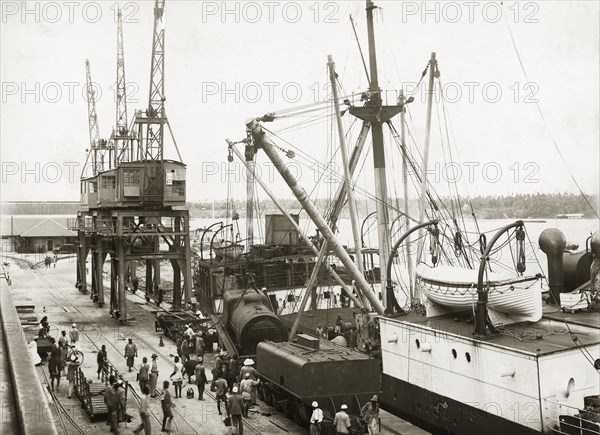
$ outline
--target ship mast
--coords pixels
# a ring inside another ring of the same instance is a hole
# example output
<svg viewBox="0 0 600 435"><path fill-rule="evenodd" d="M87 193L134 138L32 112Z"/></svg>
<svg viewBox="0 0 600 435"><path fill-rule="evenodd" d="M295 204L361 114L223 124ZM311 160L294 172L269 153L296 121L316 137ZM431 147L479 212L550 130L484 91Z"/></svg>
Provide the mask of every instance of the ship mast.
<svg viewBox="0 0 600 435"><path fill-rule="evenodd" d="M405 222L405 234L409 232L410 228L408 188L408 170L407 163L408 157L405 139L405 120L406 106L410 101L405 100L404 92L401 88L399 98L399 103L402 108L400 115L400 129L401 139L402 161L402 173L403 187ZM406 238L406 243L405 247L409 285L409 293L412 304L414 290L413 277L413 265L410 250L410 234Z"/></svg>
<svg viewBox="0 0 600 435"><path fill-rule="evenodd" d="M336 79L335 64L332 55L328 55L328 64L333 96L333 100L336 116L337 125L344 172L344 182L342 183L345 187L348 203L354 241L356 258L360 272L364 274L365 270L363 262L361 247L360 232L357 220L357 214L355 198L351 183L351 174L349 166L349 162L347 146L344 133L339 104L339 100ZM365 300L365 306L368 306L368 301Z"/></svg>
<svg viewBox="0 0 600 435"><path fill-rule="evenodd" d="M436 53L432 52L428 67L429 69L429 77L427 93L427 98L426 128L423 155L423 167L421 181L422 181L419 211L419 222L424 222L427 202L427 181L429 153L430 139L433 97L434 93L434 78L438 75L437 70L437 66ZM421 255L424 246L423 231L421 228L418 235L419 240L417 256ZM420 295L415 287L415 293L414 297L416 300L420 300Z"/></svg>
<svg viewBox="0 0 600 435"><path fill-rule="evenodd" d="M380 268L385 267L389 259L390 247L390 241L389 220L387 207L388 197L386 167L382 125L387 122L402 110L399 106L384 106L381 96L381 91L379 87L373 17L373 11L376 7L371 0L366 0L369 51L370 79L369 91L367 95L368 101L364 107L350 107L350 113L363 120L371 122L371 132L372 136L375 182L376 210L377 218L379 258ZM382 286L382 300L385 308L389 305L387 290Z"/></svg>

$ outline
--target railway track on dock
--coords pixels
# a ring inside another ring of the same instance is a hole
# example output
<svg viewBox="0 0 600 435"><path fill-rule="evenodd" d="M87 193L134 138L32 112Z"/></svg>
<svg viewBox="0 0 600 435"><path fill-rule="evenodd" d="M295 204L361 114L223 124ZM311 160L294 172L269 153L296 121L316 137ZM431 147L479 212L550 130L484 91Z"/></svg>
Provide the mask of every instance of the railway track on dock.
<svg viewBox="0 0 600 435"><path fill-rule="evenodd" d="M81 318L85 319L86 324L97 333L116 350L119 356L121 353L121 349L117 348L112 339L106 336L98 324L94 322L73 303L71 298L64 294L62 290L57 286L40 277L39 275L31 271L38 281L42 283L50 289L49 295L55 302L58 307L65 307L55 294L60 295L63 300L67 301L71 308L78 313ZM173 362L145 339L135 332L132 334L146 347L157 354L161 358L172 366ZM202 435L175 407L173 410L177 420L181 420L187 426L194 432L183 432L186 434L194 433L197 435ZM244 419L244 428L245 432L255 435L260 435L263 433L250 422ZM80 332L99 350L100 348L96 342L99 337L91 337L85 329ZM65 310L65 313L70 320L70 322L77 321L81 322L81 320L75 318L70 311ZM209 390L205 390L205 395L214 400L216 400L214 393ZM182 433L174 417L173 424L177 433ZM130 391L135 391L133 394L139 402L140 396L130 384ZM205 364L206 368L213 368L213 365ZM79 432L83 435L87 432ZM63 406L57 401L61 407Z"/></svg>
<svg viewBox="0 0 600 435"><path fill-rule="evenodd" d="M386 432L382 432L384 433L388 433L394 435L403 435L402 433L394 429L388 425L381 423L380 424L380 428Z"/></svg>
<svg viewBox="0 0 600 435"><path fill-rule="evenodd" d="M48 374L47 374L44 366L42 366L41 371L43 375L46 382L48 391L52 399L56 409L58 418L63 429L65 434L69 435L73 434L73 431L68 429L68 427L72 427L81 435L87 435L87 433L82 426L78 424L72 416L67 410L57 396L55 392L50 389L50 382ZM66 385L65 388L69 388Z"/></svg>

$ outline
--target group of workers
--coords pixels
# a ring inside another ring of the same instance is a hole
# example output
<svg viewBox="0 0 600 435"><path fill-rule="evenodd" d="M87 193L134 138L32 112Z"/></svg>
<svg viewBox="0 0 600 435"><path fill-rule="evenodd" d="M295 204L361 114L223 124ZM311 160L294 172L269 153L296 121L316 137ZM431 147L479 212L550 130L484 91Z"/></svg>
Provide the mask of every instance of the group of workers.
<svg viewBox="0 0 600 435"><path fill-rule="evenodd" d="M174 357L173 371L169 376L169 380L163 381L162 390L157 392L158 371L157 354L151 354L151 364L145 356L137 371L137 378L143 395L140 404L140 413L141 423L135 431L139 434L142 430L147 435L151 433L148 405L149 398L160 396L163 418L162 431L168 432L173 418L174 399L182 398L183 381L186 380L188 385L196 384L198 393L198 400L204 400L205 385L209 383L203 363L204 347L196 341L192 348L188 345L198 337L202 337L202 333L195 333L187 324L182 339L178 339L178 355ZM249 409L257 402L256 388L260 381L252 359L248 358L241 362L237 355L229 356L227 352L219 351L216 356L212 382L209 387L215 392L218 413L223 416L222 404L232 428L239 434L243 433L242 418L248 417ZM118 391L120 382L113 383L111 379L112 389L107 389L106 403L109 408L111 431L118 431L118 424L127 418L120 410L119 399L113 395L113 390ZM138 356L137 347L130 337L123 354L131 371ZM98 354L98 373L99 377L106 360L106 350L104 345ZM174 397L169 390L172 384L174 389ZM189 388L187 398L191 397Z"/></svg>
<svg viewBox="0 0 600 435"><path fill-rule="evenodd" d="M377 395L374 395L361 409L360 415L362 421L366 424L369 435L380 435L379 418L379 405ZM352 422L348 413L348 405L342 404L339 411L335 415L333 421L333 427L336 434L348 434L352 432ZM320 435L322 423L324 418L324 414L317 401L312 401L313 410L310 419L310 435Z"/></svg>
<svg viewBox="0 0 600 435"><path fill-rule="evenodd" d="M198 400L204 400L205 387L208 381L203 363L204 345L201 331L195 332L187 324L182 339L178 340L178 355L174 360L173 373L163 383L161 392L157 390L157 385L159 372L156 353L151 355L151 362L144 356L138 369L137 378L142 393L139 408L141 423L133 432L151 434L149 403L150 398L160 397L163 414L162 431L168 432L172 423L174 403L169 389L172 382L175 393L174 398L182 398L182 383L187 376L187 384L196 384L198 392ZM215 394L218 413L222 415L221 403L227 416L224 421L235 433L243 434L243 419L248 417L249 409L257 403L257 387L260 381L252 359L248 358L242 362L236 354L230 356L227 352L221 351L216 354L210 388ZM79 329L76 324L72 325L67 339L67 332L63 330L58 340L48 336L49 330L48 320L45 315L40 323L38 337L47 337L52 344L49 363L50 382L49 390L58 392L60 383L61 372L66 375L69 382L68 397L72 395L76 369L81 363L74 352L67 360L69 346L77 346L79 339ZM124 381L111 376L105 392L104 398L108 411L108 423L111 432L119 433L119 422L132 420L126 412L126 398ZM379 407L376 395L361 409L361 417L366 424L370 435L379 434ZM348 407L344 403L334 417L333 425L337 434L350 434L351 420L347 413ZM320 435L324 415L319 407L318 402L314 401L312 414L310 420L310 435ZM129 371L133 370L138 353L136 345L130 337L123 354L126 360ZM99 378L108 361L106 348L103 344L97 356L98 369L97 373ZM32 353L37 355L37 336L30 346ZM338 315L336 327L341 329L342 322ZM324 332L319 324L318 335L323 336Z"/></svg>

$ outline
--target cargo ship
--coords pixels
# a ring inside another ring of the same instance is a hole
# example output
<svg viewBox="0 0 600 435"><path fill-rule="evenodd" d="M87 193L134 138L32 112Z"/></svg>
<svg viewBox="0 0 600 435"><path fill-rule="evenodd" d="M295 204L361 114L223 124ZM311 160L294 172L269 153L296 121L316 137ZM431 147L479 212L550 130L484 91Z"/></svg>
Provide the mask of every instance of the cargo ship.
<svg viewBox="0 0 600 435"><path fill-rule="evenodd" d="M236 144L244 144L248 156L260 151L268 157L354 282L364 308L377 313L372 328L378 335L381 347L382 373L380 403L383 408L435 433L458 434L600 433L599 418L600 323L597 311L600 233L590 239L588 252L565 253L566 239L558 230L549 229L539 238L539 245L548 257L548 279L540 273L527 273L527 260L531 254L524 222L517 221L501 229L486 232L465 229L460 202L445 208L427 180L427 155L435 80L440 76L435 52L420 79L428 75L427 128L422 161L417 161L407 149L404 133L406 106L415 100L402 95L389 106L382 98L383 92L378 85L373 19L374 3L367 0L366 5L369 40L369 71L364 61L370 88L359 94L360 100L351 97L338 97L334 90L332 99L338 124L341 117L339 105L343 100L344 111L364 122L349 161L345 162L341 187L353 185L353 172L368 132L372 132L375 169L375 192L380 264L387 269L379 297L365 278L365 274L335 237L335 229L322 215L279 154L290 156L290 140L281 138L263 125L292 116L290 110L270 113L246 120L246 138L236 141L227 140L231 154ZM388 127L402 154L404 165L412 169L421 188L419 217L411 217L407 206L403 218L406 224L399 239L391 238L388 213L401 207L393 207L387 194L382 126ZM561 302L573 301L578 296L577 311L569 314L562 311ZM330 58L332 90L337 88L337 76ZM390 120L400 114L401 132L397 131ZM502 249L511 253L500 262ZM410 258L411 251L418 253L413 263ZM345 203L348 188L339 198ZM406 269L404 273L391 273L398 268ZM542 299L549 288L545 306ZM340 148L347 146L340 138Z"/></svg>

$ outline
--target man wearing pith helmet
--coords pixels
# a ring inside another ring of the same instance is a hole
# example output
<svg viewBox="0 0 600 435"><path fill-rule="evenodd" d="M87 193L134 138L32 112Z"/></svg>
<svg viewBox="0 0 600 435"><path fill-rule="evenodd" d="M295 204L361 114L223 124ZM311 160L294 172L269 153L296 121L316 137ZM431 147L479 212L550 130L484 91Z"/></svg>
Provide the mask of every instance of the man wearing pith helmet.
<svg viewBox="0 0 600 435"><path fill-rule="evenodd" d="M321 425L323 418L323 411L320 409L317 401L313 401L312 404L313 411L310 420L310 435L321 435Z"/></svg>
<svg viewBox="0 0 600 435"><path fill-rule="evenodd" d="M349 434L350 432L351 422L349 417L347 413L348 408L346 404L342 404L339 412L336 413L334 419L334 427L337 434Z"/></svg>

